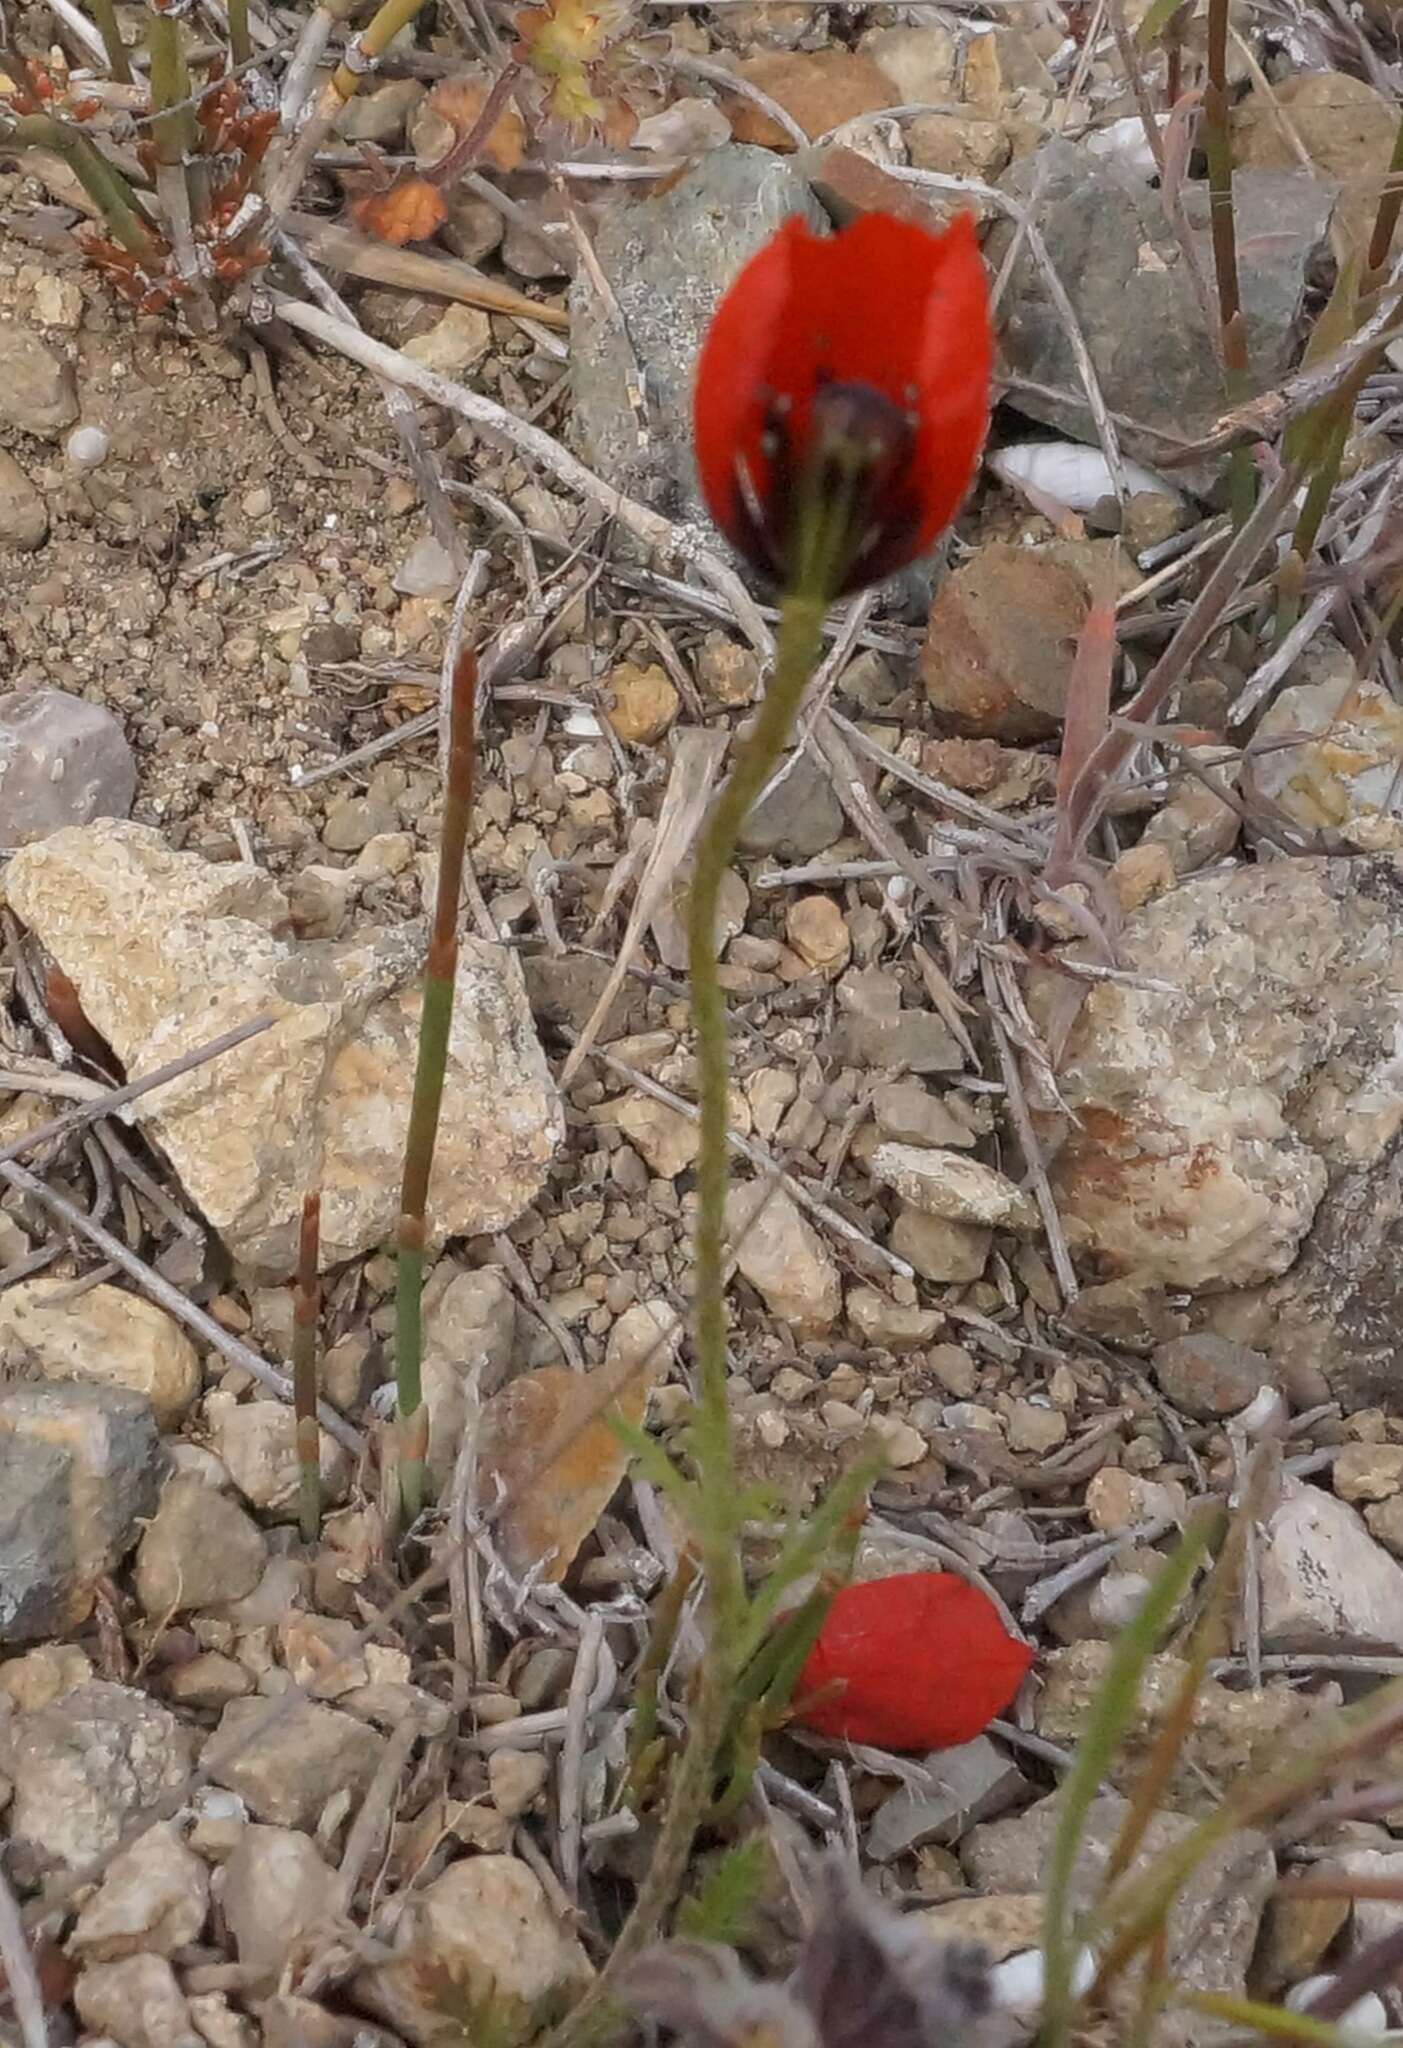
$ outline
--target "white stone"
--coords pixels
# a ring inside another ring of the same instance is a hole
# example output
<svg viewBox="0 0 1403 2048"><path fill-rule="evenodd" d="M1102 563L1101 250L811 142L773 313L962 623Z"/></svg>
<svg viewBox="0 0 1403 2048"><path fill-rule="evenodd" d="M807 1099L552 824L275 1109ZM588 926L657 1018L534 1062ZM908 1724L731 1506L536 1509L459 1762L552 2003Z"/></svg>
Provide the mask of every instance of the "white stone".
<svg viewBox="0 0 1403 2048"><path fill-rule="evenodd" d="M1260 1548L1263 1645L1271 1651L1403 1650L1403 1568L1372 1538L1359 1514L1344 1502L1314 1486L1288 1481L1279 1504L1266 1521Z"/></svg>
<svg viewBox="0 0 1403 2048"><path fill-rule="evenodd" d="M843 1306L838 1268L820 1237L784 1188L761 1181L731 1188L726 1209L727 1235L741 1273L760 1292L772 1313L790 1325L798 1336L821 1336L833 1326Z"/></svg>
<svg viewBox="0 0 1403 2048"><path fill-rule="evenodd" d="M299 1507L300 1465L297 1452L295 1418L291 1407L275 1399L256 1400L241 1404L232 1396L222 1392L211 1395L206 1408L214 1448L228 1469L233 1485L254 1508L276 1517L292 1518ZM320 1468L324 1502L335 1504L344 1497L349 1478L348 1453L324 1430L320 1434Z"/></svg>
<svg viewBox="0 0 1403 2048"><path fill-rule="evenodd" d="M111 1862L96 1893L85 1903L69 1942L71 1953L87 1962L104 1962L146 1951L169 1957L199 1937L209 1907L208 1867L182 1843L169 1822L151 1827Z"/></svg>
<svg viewBox="0 0 1403 2048"><path fill-rule="evenodd" d="M1040 1227L1037 1206L1006 1175L958 1152L888 1142L876 1146L871 1159L871 1177L887 1186L922 1213L975 1225L1028 1232Z"/></svg>

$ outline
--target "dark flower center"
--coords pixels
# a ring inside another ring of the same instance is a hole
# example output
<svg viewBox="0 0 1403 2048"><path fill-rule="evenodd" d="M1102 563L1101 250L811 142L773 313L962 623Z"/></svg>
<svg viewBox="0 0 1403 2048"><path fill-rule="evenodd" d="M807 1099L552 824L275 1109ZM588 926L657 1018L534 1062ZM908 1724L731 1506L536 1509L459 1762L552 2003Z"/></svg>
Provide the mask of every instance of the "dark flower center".
<svg viewBox="0 0 1403 2048"><path fill-rule="evenodd" d="M877 579L907 555L910 537L920 525L920 507L910 472L915 443L915 418L869 383L829 379L819 383L812 398L806 434L796 442L788 397L769 398L762 441L769 473L762 489L741 457L737 461L738 506L753 545L750 552L767 560L775 579L788 585L821 583L833 596Z"/></svg>

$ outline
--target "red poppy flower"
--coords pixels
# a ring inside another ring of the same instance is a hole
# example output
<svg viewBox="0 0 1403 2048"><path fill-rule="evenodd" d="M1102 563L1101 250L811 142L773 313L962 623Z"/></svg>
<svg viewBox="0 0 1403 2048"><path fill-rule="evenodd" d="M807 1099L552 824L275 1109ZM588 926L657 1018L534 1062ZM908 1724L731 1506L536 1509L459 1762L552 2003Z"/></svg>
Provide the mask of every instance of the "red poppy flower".
<svg viewBox="0 0 1403 2048"><path fill-rule="evenodd" d="M696 456L702 489L715 523L756 568L792 590L817 567L831 597L885 577L928 548L952 517L971 479L987 426L992 348L984 271L971 218L962 214L943 234L873 212L832 236L816 236L796 216L744 266L717 308L699 357L694 406ZM815 529L823 537L817 565L812 546Z"/></svg>
<svg viewBox="0 0 1403 2048"><path fill-rule="evenodd" d="M955 1574L923 1571L854 1583L837 1592L795 1690L795 1720L819 1733L892 1750L920 1750L953 1747L973 1739L1009 1703L1034 1659L1031 1648L1008 1635L992 1602L975 1587Z"/></svg>

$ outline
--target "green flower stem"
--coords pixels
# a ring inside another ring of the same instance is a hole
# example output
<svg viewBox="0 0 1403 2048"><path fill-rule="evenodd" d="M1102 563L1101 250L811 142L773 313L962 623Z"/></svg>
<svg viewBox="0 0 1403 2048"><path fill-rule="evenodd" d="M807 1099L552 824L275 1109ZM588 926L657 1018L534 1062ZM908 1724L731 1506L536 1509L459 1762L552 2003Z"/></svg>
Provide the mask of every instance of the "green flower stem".
<svg viewBox="0 0 1403 2048"><path fill-rule="evenodd" d="M1210 233L1221 324L1220 338L1226 394L1231 405L1242 402L1251 392L1246 326L1241 302L1233 186L1233 169L1226 55L1229 0L1209 0L1207 35L1207 81L1204 88L1202 134L1208 176ZM1253 509L1256 480L1249 449L1235 449L1229 457L1228 494L1234 529L1239 531Z"/></svg>
<svg viewBox="0 0 1403 2048"><path fill-rule="evenodd" d="M465 649L456 662L451 690L449 755L433 918L428 946L416 1068L404 1162L397 1244L396 1361L401 1503L407 1527L415 1521L424 1505L429 1420L422 1393L422 1293L427 1235L427 1199L438 1128L453 1011L458 957L457 924L468 829L472 807L477 667L475 655Z"/></svg>
<svg viewBox="0 0 1403 2048"><path fill-rule="evenodd" d="M138 259L155 263L163 261L163 251L131 185L79 129L47 113L18 116L5 132L16 146L46 149L64 157L97 207L112 238Z"/></svg>
<svg viewBox="0 0 1403 2048"><path fill-rule="evenodd" d="M237 68L250 62L253 56L253 49L249 23L249 9L248 0L228 0L228 19L231 66Z"/></svg>
<svg viewBox="0 0 1403 2048"><path fill-rule="evenodd" d="M152 126L158 164L168 168L183 167L194 150L194 115L188 103L191 95L190 79L177 20L156 0L152 0L148 11L147 30L152 102L155 115Z"/></svg>
<svg viewBox="0 0 1403 2048"><path fill-rule="evenodd" d="M114 81L127 84L133 83L130 63L121 36L113 0L90 0L90 11L101 35Z"/></svg>
<svg viewBox="0 0 1403 2048"><path fill-rule="evenodd" d="M311 1192L304 1197L300 1229L297 1280L295 1292L292 1358L296 1442L299 1467L299 1517L301 1537L308 1545L316 1542L321 1526L320 1437L317 1410L317 1337L320 1306L319 1263L320 1195Z"/></svg>

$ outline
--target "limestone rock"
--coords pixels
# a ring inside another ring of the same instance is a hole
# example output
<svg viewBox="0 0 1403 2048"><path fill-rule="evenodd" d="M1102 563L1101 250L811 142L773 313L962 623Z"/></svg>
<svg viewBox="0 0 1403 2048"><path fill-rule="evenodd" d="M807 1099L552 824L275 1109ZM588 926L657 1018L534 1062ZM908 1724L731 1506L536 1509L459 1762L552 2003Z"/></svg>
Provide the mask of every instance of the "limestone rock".
<svg viewBox="0 0 1403 2048"><path fill-rule="evenodd" d="M1080 1122L1068 1131L1053 1166L1054 1193L1074 1246L1093 1256L1104 1275L1194 1291L1254 1286L1292 1266L1332 1178L1351 1183L1385 1154L1403 1123L1403 1084L1395 1073L1395 1022L1403 989L1403 864L1386 857L1279 861L1196 878L1129 918L1120 943L1124 967L1172 985L1174 994L1105 983L1089 993L1059 1069L1058 1090ZM1274 1357L1274 1344L1244 1329L1244 1339Z"/></svg>
<svg viewBox="0 0 1403 2048"><path fill-rule="evenodd" d="M518 1317L515 1296L499 1269L463 1270L444 1260L429 1277L423 1299L425 1338L422 1369L424 1392L430 1415L430 1437L427 1464L435 1489L441 1493L449 1484L471 1405L494 1394L514 1368Z"/></svg>
<svg viewBox="0 0 1403 2048"><path fill-rule="evenodd" d="M1299 667L1307 677L1280 693L1258 722L1257 746L1249 757L1251 791L1274 803L1309 831L1339 831L1370 850L1403 849L1403 828L1394 814L1393 792L1403 758L1403 708L1376 682L1359 680L1349 655L1335 641L1318 642ZM1302 744L1272 745L1287 735L1318 735Z"/></svg>
<svg viewBox="0 0 1403 2048"><path fill-rule="evenodd" d="M241 1599L253 1591L262 1576L267 1554L263 1534L237 1503L193 1477L177 1477L165 1487L158 1510L144 1530L136 1559L135 1584L138 1599L146 1615L163 1619L177 1611L195 1609Z"/></svg>
<svg viewBox="0 0 1403 2048"><path fill-rule="evenodd" d="M992 1243L992 1230L988 1227L924 1214L920 1209L902 1205L890 1232L889 1245L895 1254L907 1260L921 1277L935 1284L955 1284L973 1282L982 1276Z"/></svg>
<svg viewBox="0 0 1403 2048"><path fill-rule="evenodd" d="M227 1468L234 1486L254 1508L277 1520L295 1518L299 1499L300 1465L297 1452L295 1420L292 1407L276 1399L259 1399L242 1403L226 1392L215 1392L205 1405L213 1446ZM332 1505L344 1498L349 1478L350 1461L346 1450L325 1431L320 1431L320 1472L324 1500Z"/></svg>
<svg viewBox="0 0 1403 2048"><path fill-rule="evenodd" d="M49 514L43 498L13 456L0 448L0 546L23 552L31 551L43 545L49 529Z"/></svg>
<svg viewBox="0 0 1403 2048"><path fill-rule="evenodd" d="M107 1962L145 1951L168 1957L198 1938L208 1912L209 1884L207 1864L184 1845L172 1824L160 1823L148 1829L109 1863L98 1890L84 1905L69 1942L71 1953L87 1962Z"/></svg>
<svg viewBox="0 0 1403 2048"><path fill-rule="evenodd" d="M1244 1829L1220 1843L1192 1870L1169 1913L1167 1966L1177 1982L1195 1989L1242 1993L1264 1903L1275 1882L1275 1864L1264 1835ZM1061 1802L1049 1796L1015 1819L992 1821L975 1828L961 1845L961 1861L971 1882L987 1892L1025 1894L1044 1885ZM1073 1911L1087 1907L1099 1885L1129 1809L1129 1802L1113 1792L1095 1798L1088 1813L1070 1883ZM1150 1819L1131 1870L1138 1870L1182 1841L1195 1823L1184 1816L1161 1808Z"/></svg>
<svg viewBox="0 0 1403 2048"><path fill-rule="evenodd" d="M53 1868L76 1872L115 1847L124 1829L141 1813L184 1788L191 1763L188 1733L168 1710L131 1688L94 1680L67 1693L48 1706L16 1717L0 1746L0 1767L15 1784L14 1799L7 1819L17 1870L25 1879Z"/></svg>
<svg viewBox="0 0 1403 2048"><path fill-rule="evenodd" d="M163 1310L140 1295L103 1283L74 1296L70 1283L41 1278L20 1282L0 1294L0 1355L13 1371L33 1370L46 1378L62 1378L127 1389L147 1399L161 1431L177 1429L199 1390L202 1378L195 1348L180 1326Z"/></svg>
<svg viewBox="0 0 1403 2048"><path fill-rule="evenodd" d="M558 1923L544 1889L526 1864L512 1857L483 1854L455 1863L417 1894L410 1894L394 1935L394 1959L363 1970L355 1980L355 1996L364 2007L384 2019L417 2048L429 2048L441 2038L445 2015L428 2001L433 1983L447 1981L470 2003L491 2000L498 2037L511 2047L536 2032L548 2008L560 2006L585 1988L593 1973L579 1940Z"/></svg>
<svg viewBox="0 0 1403 2048"><path fill-rule="evenodd" d="M249 866L212 864L169 850L148 827L102 821L20 850L6 870L7 899L76 984L85 1013L137 1074L255 1016L272 1016L270 1030L164 1089L143 1109L145 1125L233 1253L259 1272L278 1279L291 1270L303 1192L310 1185L322 1190L322 1255L329 1265L385 1241L393 1231L417 1026L423 935L416 926L363 931L346 941L298 945L280 936L289 915L286 900L272 879ZM463 944L434 1184L433 1224L445 1236L503 1229L535 1195L562 1128L560 1107L531 1023L519 968L504 950L468 938Z"/></svg>
<svg viewBox="0 0 1403 2048"><path fill-rule="evenodd" d="M583 269L572 287L570 340L575 429L586 461L610 482L668 514L701 522L704 516L694 477L690 421L691 384L698 348L716 303L739 267L794 212L820 227L822 213L799 173L766 150L732 147L711 151L667 192L606 207L595 235L595 251L619 303L643 382L650 433L649 446L641 448L628 393L635 376L627 350Z"/></svg>
<svg viewBox="0 0 1403 2048"><path fill-rule="evenodd" d="M168 1960L146 1952L86 1969L75 1986L74 2003L91 2037L99 2035L121 2048L206 2048L202 2035L195 2030L191 2011Z"/></svg>
<svg viewBox="0 0 1403 2048"><path fill-rule="evenodd" d="M843 1307L838 1269L822 1239L784 1188L753 1183L733 1186L727 1198L727 1234L741 1274L761 1293L769 1310L803 1336L821 1336L832 1327Z"/></svg>
<svg viewBox="0 0 1403 2048"><path fill-rule="evenodd" d="M605 688L609 722L620 739L631 744L645 745L654 743L662 738L676 719L681 699L666 670L656 663L645 665L626 661L614 668L606 679Z"/></svg>
<svg viewBox="0 0 1403 2048"><path fill-rule="evenodd" d="M1260 1554L1263 1647L1271 1651L1397 1651L1403 1648L1403 1567L1376 1542L1353 1507L1316 1487L1287 1481L1281 1502L1265 1522Z"/></svg>
<svg viewBox="0 0 1403 2048"><path fill-rule="evenodd" d="M225 1866L220 1906L242 1967L273 1983L279 1978L292 1952L318 1930L324 1931L345 1908L345 1887L339 1875L327 1864L308 1835L285 1828L250 1824L244 1827Z"/></svg>
<svg viewBox="0 0 1403 2048"><path fill-rule="evenodd" d="M1223 1788L1264 1771L1290 1749L1306 1745L1317 1711L1308 1699L1281 1682L1256 1691L1236 1690L1209 1676L1199 1683L1188 1730L1165 1799L1181 1812L1211 1812L1218 1800L1208 1786ZM1043 1664L1044 1684L1037 1703L1037 1732L1058 1745L1075 1746L1103 1684L1116 1646L1110 1641L1085 1640L1052 1652ZM1181 1658L1165 1653L1151 1657L1144 1669L1135 1710L1108 1772L1108 1782L1115 1790L1132 1791L1163 1724L1174 1705L1187 1667Z"/></svg>
<svg viewBox="0 0 1403 2048"><path fill-rule="evenodd" d="M0 845L13 848L39 841L64 827L84 825L101 817L125 818L131 809L136 787L136 761L118 720L106 709L58 689L38 689L0 694ZM0 493L5 480L0 469Z"/></svg>
<svg viewBox="0 0 1403 2048"><path fill-rule="evenodd" d="M313 1829L327 1801L340 1791L363 1792L383 1751L384 1739L361 1721L332 1707L287 1696L274 1700L258 1698L230 1702L201 1759L214 1783L239 1794L256 1819L291 1828Z"/></svg>
<svg viewBox="0 0 1403 2048"><path fill-rule="evenodd" d="M0 323L0 418L13 427L42 439L54 439L78 417L78 399L73 373L66 363L29 329L10 322Z"/></svg>
<svg viewBox="0 0 1403 2048"><path fill-rule="evenodd" d="M870 1163L873 1179L893 1189L902 1199L923 1214L987 1228L1002 1228L1026 1232L1038 1229L1036 1204L1005 1175L978 1161L947 1150L884 1142L875 1149Z"/></svg>

